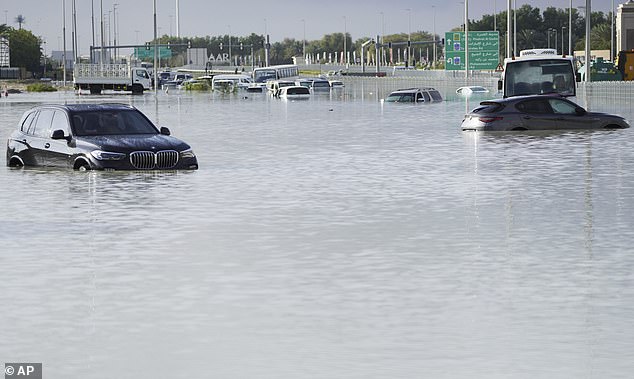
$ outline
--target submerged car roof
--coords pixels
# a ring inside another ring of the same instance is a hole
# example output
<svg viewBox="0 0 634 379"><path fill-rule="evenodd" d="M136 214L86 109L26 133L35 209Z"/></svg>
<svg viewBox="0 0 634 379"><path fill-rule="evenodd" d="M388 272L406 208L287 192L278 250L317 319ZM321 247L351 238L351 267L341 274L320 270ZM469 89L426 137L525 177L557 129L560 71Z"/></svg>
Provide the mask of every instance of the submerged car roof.
<svg viewBox="0 0 634 379"><path fill-rule="evenodd" d="M416 87L412 88L398 89L392 92L393 93L407 92L422 91L436 91L436 89L431 87Z"/></svg>
<svg viewBox="0 0 634 379"><path fill-rule="evenodd" d="M132 106L126 104L118 103L107 103L93 104L80 103L76 104L45 104L39 105L33 108L51 107L63 109L73 112L94 111L121 110L126 110L137 109Z"/></svg>

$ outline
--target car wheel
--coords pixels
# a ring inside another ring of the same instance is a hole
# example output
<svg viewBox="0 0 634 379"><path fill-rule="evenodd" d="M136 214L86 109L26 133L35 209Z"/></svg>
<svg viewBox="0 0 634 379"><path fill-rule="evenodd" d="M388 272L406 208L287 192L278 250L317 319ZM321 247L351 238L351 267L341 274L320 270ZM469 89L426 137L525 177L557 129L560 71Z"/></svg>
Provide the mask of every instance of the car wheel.
<svg viewBox="0 0 634 379"><path fill-rule="evenodd" d="M75 170L80 171L87 171L91 170L91 168L89 164L87 162L83 161L79 161L75 164L74 168Z"/></svg>
<svg viewBox="0 0 634 379"><path fill-rule="evenodd" d="M16 156L14 156L8 161L8 165L9 167L20 168L24 167L24 164L22 160Z"/></svg>

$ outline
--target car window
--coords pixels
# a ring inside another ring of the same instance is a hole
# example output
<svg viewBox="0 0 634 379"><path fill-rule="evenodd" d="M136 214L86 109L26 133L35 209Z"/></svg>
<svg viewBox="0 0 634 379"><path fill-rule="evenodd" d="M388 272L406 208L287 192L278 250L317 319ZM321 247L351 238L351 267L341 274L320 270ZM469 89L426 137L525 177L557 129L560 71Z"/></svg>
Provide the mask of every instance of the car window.
<svg viewBox="0 0 634 379"><path fill-rule="evenodd" d="M438 91L430 91L429 93L434 101L442 101L442 97Z"/></svg>
<svg viewBox="0 0 634 379"><path fill-rule="evenodd" d="M31 134L40 137L50 137L50 129L54 112L52 109L42 109L40 113L35 124L35 128Z"/></svg>
<svg viewBox="0 0 634 379"><path fill-rule="evenodd" d="M65 135L69 135L69 126L67 117L65 112L58 110L56 110L53 117L51 129L50 127L51 132L52 131L59 130L63 130Z"/></svg>
<svg viewBox="0 0 634 379"><path fill-rule="evenodd" d="M577 107L575 105L563 100L559 99L550 99L549 101L550 105L552 108L554 113L559 114L570 114L575 115L576 113L576 109Z"/></svg>
<svg viewBox="0 0 634 379"><path fill-rule="evenodd" d="M496 102L488 101L486 102L482 102L479 107L476 108L471 112L476 113L486 114L498 112L504 109L504 105Z"/></svg>
<svg viewBox="0 0 634 379"><path fill-rule="evenodd" d="M423 92L424 97L425 101L426 102L430 102L431 100L429 93L425 92Z"/></svg>
<svg viewBox="0 0 634 379"><path fill-rule="evenodd" d="M78 136L118 135L135 134L158 134L157 130L140 112L133 110L109 110L103 111L78 112L74 114L72 118L72 125L73 133Z"/></svg>
<svg viewBox="0 0 634 379"><path fill-rule="evenodd" d="M518 103L516 106L517 109L525 113L536 114L547 114L552 113L550 106L546 100L542 99L537 99L533 100L529 100Z"/></svg>
<svg viewBox="0 0 634 379"><path fill-rule="evenodd" d="M32 126L32 124L34 125L33 121L36 119L37 111L34 111L29 114L24 120L21 126L21 131L28 134L29 130Z"/></svg>

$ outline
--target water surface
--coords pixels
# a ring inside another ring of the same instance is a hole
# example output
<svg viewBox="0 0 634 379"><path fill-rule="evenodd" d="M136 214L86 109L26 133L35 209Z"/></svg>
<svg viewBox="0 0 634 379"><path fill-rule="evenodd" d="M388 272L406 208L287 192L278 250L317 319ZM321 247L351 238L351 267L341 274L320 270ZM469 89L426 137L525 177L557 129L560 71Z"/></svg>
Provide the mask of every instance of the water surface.
<svg viewBox="0 0 634 379"><path fill-rule="evenodd" d="M5 362L43 362L45 378L535 378L630 378L634 368L634 258L631 243L634 239L634 138L631 130L492 134L461 133L459 125L465 110L475 106L445 92L450 101L420 106L380 103L390 88L360 82L306 101L287 102L255 94L226 95L177 93L137 96L16 95L0 102L0 138L5 141L23 112L39 102L88 101L120 101L135 105L172 134L193 144L201 169L194 172L76 172L53 169L0 169L2 217L0 224L0 293L2 297L0 356ZM632 107L615 108L613 101L588 99L591 109L617 112L634 122Z"/></svg>

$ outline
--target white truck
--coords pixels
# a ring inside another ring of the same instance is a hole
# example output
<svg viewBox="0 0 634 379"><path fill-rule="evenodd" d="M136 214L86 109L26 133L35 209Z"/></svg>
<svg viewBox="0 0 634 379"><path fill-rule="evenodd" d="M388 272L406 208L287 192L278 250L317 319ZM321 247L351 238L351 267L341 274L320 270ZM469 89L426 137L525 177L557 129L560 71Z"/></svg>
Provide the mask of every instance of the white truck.
<svg viewBox="0 0 634 379"><path fill-rule="evenodd" d="M91 94L100 94L102 90L129 91L135 94L142 94L144 90L151 90L152 81L146 68L142 67L136 67L129 64L76 64L74 68L74 85L76 90L89 90Z"/></svg>

